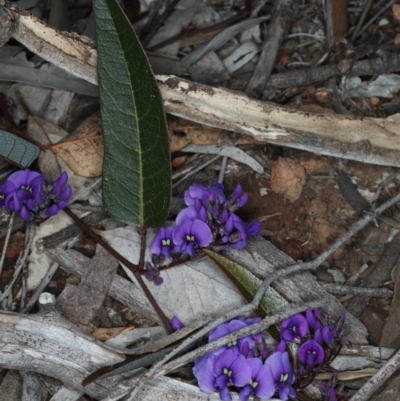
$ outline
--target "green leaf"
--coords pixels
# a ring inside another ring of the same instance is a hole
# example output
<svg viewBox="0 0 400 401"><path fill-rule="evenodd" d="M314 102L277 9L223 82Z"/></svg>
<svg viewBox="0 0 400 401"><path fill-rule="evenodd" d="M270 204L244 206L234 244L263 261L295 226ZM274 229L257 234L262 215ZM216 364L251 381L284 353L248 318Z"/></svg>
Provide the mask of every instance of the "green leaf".
<svg viewBox="0 0 400 401"><path fill-rule="evenodd" d="M203 249L202 251L227 275L236 286L248 302L252 301L262 281L241 265L222 255L209 249ZM269 287L265 293L261 300L259 309L257 311L257 315L264 317L268 315L272 315L289 309L290 303L285 299L276 291L273 288Z"/></svg>
<svg viewBox="0 0 400 401"><path fill-rule="evenodd" d="M28 167L38 156L41 150L35 145L11 133L1 130L0 131L0 156L4 157L9 161L17 165L22 168Z"/></svg>
<svg viewBox="0 0 400 401"><path fill-rule="evenodd" d="M94 0L94 8L96 24L96 33L98 44L98 70L100 101L105 147L103 170L103 202L109 214L117 220L130 224L137 224L141 226L157 226L162 225L168 215L171 193L171 171L168 136L161 98L158 87L143 50L128 20L115 0Z"/></svg>

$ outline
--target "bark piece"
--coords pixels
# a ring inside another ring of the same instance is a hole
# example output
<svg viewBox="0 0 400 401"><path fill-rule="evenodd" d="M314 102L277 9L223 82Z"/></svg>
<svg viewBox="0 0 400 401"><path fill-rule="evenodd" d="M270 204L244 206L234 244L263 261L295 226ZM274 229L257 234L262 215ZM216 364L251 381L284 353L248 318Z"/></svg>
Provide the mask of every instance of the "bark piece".
<svg viewBox="0 0 400 401"><path fill-rule="evenodd" d="M98 244L98 250L95 256L89 262L86 267L79 286L74 291L71 287L67 287L67 292L57 301L64 315L70 320L75 323L88 324L96 315L102 305L107 294L110 286L114 278L119 265L118 261Z"/></svg>
<svg viewBox="0 0 400 401"><path fill-rule="evenodd" d="M35 373L29 372L21 372L21 376L23 380L22 401L41 401L44 399L42 391L42 387L40 381L38 377Z"/></svg>
<svg viewBox="0 0 400 401"><path fill-rule="evenodd" d="M206 55L195 64L188 69L192 79L194 81L210 85L220 83L226 81L230 79L230 75L222 62L213 50Z"/></svg>
<svg viewBox="0 0 400 401"><path fill-rule="evenodd" d="M18 372L13 370L9 370L6 374L0 386L0 401L20 401L22 396L22 380Z"/></svg>
<svg viewBox="0 0 400 401"><path fill-rule="evenodd" d="M135 309L149 318L161 324L162 322L145 296L139 287L118 275L116 275L110 284L109 295L117 300L127 307ZM57 249L48 254L50 258L60 264L61 267L68 272L78 278L81 278L84 273L84 266L91 260L75 250L59 250Z"/></svg>

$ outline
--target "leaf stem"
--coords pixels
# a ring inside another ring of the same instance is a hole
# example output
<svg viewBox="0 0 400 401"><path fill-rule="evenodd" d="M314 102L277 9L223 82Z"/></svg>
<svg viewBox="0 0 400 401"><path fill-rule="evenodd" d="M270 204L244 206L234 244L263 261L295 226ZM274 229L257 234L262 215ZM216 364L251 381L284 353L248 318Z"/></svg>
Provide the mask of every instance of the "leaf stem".
<svg viewBox="0 0 400 401"><path fill-rule="evenodd" d="M140 273L140 265L143 269L146 238L145 231L143 236L141 233L141 248L139 266L133 263L128 260L113 248L82 221L67 207L63 209L68 216L83 230L93 239L121 263L123 264L131 270L148 299L151 304L163 322L166 329L173 333L173 330L169 320L164 313L161 308L157 303L153 296L144 282Z"/></svg>

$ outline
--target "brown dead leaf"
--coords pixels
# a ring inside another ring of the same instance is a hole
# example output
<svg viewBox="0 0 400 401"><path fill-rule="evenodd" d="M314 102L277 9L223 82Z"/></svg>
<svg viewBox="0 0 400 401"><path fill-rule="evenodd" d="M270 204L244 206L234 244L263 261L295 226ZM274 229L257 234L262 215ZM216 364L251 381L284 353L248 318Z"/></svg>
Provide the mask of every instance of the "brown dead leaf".
<svg viewBox="0 0 400 401"><path fill-rule="evenodd" d="M282 194L284 197L292 202L296 201L300 196L306 179L305 171L303 167L295 161L289 158L280 158L274 162L271 169L270 183L271 187L274 192Z"/></svg>
<svg viewBox="0 0 400 401"><path fill-rule="evenodd" d="M106 341L117 336L118 335L127 331L133 330L132 329L132 327L115 327L113 328L98 328L93 332L91 334L93 337L100 341Z"/></svg>
<svg viewBox="0 0 400 401"><path fill-rule="evenodd" d="M40 169L49 179L55 179L63 172L63 166L61 166L55 154L49 149L53 143L59 142L68 135L68 132L53 123L35 116L29 115L28 118L27 135L37 143L43 146L42 150L38 158L38 161Z"/></svg>
<svg viewBox="0 0 400 401"><path fill-rule="evenodd" d="M211 128L197 123L173 116L168 115L167 117L170 146L170 152L176 152L190 144L203 145L214 145L219 144L218 142L221 136L224 131L221 129ZM262 144L262 142L256 140L252 137L243 135L240 144ZM232 135L232 142L239 138L237 138Z"/></svg>
<svg viewBox="0 0 400 401"><path fill-rule="evenodd" d="M102 168L104 149L103 137L102 133L100 112L96 112L80 124L65 141L51 146L51 150L59 157L77 174L86 177L95 177L100 176L102 172Z"/></svg>

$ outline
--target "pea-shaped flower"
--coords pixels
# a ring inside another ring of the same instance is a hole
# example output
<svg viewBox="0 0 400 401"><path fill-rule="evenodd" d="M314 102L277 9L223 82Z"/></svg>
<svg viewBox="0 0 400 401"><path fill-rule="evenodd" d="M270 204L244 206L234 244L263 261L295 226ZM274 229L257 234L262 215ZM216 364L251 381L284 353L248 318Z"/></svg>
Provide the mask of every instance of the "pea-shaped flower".
<svg viewBox="0 0 400 401"><path fill-rule="evenodd" d="M183 220L176 228L173 234L173 240L179 251L180 252L185 252L193 258L194 256L196 246L201 247L206 247L212 242L213 236L210 227L205 223L198 219L192 220Z"/></svg>

